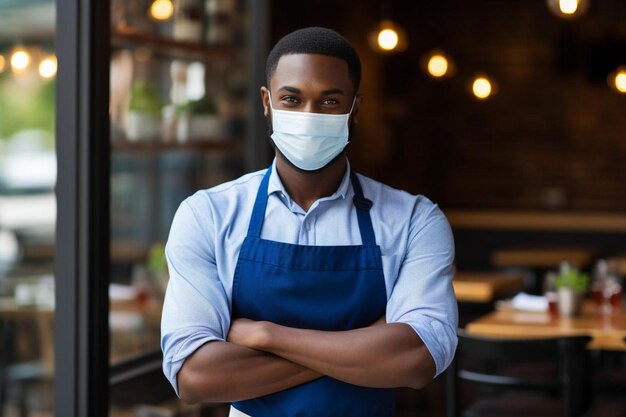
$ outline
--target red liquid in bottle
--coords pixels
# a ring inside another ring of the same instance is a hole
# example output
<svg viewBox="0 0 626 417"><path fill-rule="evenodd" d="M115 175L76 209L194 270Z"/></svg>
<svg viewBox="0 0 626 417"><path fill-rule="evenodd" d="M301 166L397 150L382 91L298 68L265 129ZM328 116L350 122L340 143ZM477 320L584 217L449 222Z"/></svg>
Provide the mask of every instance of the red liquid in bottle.
<svg viewBox="0 0 626 417"><path fill-rule="evenodd" d="M597 288L592 288L590 292L591 296L595 303L599 306L603 305L604 301L604 293L603 289L599 288L595 287Z"/></svg>
<svg viewBox="0 0 626 417"><path fill-rule="evenodd" d="M613 308L620 308L621 306L622 298L622 294L623 294L621 286L618 286L613 292L610 298L610 302Z"/></svg>

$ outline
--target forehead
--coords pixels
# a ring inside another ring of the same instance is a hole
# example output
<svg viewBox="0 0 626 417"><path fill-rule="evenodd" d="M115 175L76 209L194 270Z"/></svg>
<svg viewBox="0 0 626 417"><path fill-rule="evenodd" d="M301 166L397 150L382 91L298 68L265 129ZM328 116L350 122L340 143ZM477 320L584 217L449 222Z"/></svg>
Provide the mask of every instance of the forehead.
<svg viewBox="0 0 626 417"><path fill-rule="evenodd" d="M274 89L287 85L292 86L318 86L323 89L334 88L340 88L346 91L352 91L354 87L350 76L347 62L339 58L317 54L292 54L288 55L283 55L279 60L273 75L270 80L270 87Z"/></svg>

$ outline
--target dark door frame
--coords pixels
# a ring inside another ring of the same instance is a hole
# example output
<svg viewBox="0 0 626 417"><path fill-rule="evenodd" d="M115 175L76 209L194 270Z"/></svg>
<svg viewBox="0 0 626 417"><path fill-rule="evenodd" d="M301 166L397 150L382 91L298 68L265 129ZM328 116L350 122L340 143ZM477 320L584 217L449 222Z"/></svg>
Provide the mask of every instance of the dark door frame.
<svg viewBox="0 0 626 417"><path fill-rule="evenodd" d="M109 1L73 0L57 0L56 32L56 52L59 62L56 85L56 146L58 169L56 191L57 207L55 271L56 286L55 335L55 415L66 417L103 417L108 415L109 391L108 385L109 329L108 325L109 243L109 162L110 156L108 111L109 81Z"/></svg>

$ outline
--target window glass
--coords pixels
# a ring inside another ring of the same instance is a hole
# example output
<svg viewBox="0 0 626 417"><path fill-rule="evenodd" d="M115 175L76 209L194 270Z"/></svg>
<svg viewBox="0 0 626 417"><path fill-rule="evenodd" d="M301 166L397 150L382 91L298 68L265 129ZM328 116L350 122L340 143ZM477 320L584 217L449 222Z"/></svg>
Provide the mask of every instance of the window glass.
<svg viewBox="0 0 626 417"><path fill-rule="evenodd" d="M181 202L199 189L208 188L241 175L244 167L245 145L244 141L249 67L246 48L246 2L231 0L130 1L111 0L110 126L111 138L111 203L110 361L112 370L128 365L153 371L150 375L142 374L127 380L114 382L111 388L110 416L175 415L198 412L209 405L183 406L162 373L159 363L161 310L168 279L164 248L172 219Z"/></svg>
<svg viewBox="0 0 626 417"><path fill-rule="evenodd" d="M53 376L54 354L53 350L54 294L54 281L53 270L56 205L54 190L56 179L55 129L55 81L57 64L54 52L55 22L55 2L50 0L37 1L5 0L0 3L0 338L2 345L0 352L0 416L53 416Z"/></svg>

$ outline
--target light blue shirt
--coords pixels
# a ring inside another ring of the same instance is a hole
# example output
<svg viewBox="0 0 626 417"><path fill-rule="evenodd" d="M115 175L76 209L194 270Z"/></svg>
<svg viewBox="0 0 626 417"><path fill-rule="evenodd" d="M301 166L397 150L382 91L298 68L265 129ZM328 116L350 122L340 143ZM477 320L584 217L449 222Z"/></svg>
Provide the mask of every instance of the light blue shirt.
<svg viewBox="0 0 626 417"><path fill-rule="evenodd" d="M170 276L164 302L161 327L161 346L164 358L163 371L178 394L176 376L186 358L202 345L213 340L226 340L231 321L232 291L233 278L240 248L246 235L257 191L264 174L262 170L212 188L199 191L182 202L174 218L165 250ZM453 238L449 224L438 206L423 196L416 196L390 187L358 174L365 197L374 202L370 212L377 243L381 248L387 298L386 319L388 323L397 322L409 324L421 338L435 361L437 374L445 370L453 358L457 341L457 306L452 286L454 251ZM275 170L270 176L267 207L261 237L270 240L303 245L360 245L361 240L348 168L338 189L332 196L318 199L306 213L289 196Z"/></svg>

